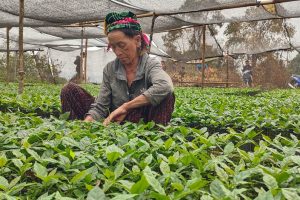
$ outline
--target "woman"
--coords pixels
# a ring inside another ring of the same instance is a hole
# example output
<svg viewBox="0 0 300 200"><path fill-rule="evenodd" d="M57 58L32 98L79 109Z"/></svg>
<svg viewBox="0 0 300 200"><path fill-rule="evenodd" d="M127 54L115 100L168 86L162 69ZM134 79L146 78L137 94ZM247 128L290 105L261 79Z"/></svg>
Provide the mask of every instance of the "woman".
<svg viewBox="0 0 300 200"><path fill-rule="evenodd" d="M103 125L107 125L111 122L121 122L126 121L137 122L142 118L145 122L152 121L165 125L170 121L174 106L175 98L173 92L173 85L171 79L168 75L162 68L159 62L149 57L146 52L149 41L146 35L142 33L140 24L138 23L135 15L131 12L124 12L122 13L111 13L106 16L104 28L108 38L109 44L117 58L106 66L103 71L103 80L98 98L94 99L91 95L77 85L70 83L63 88L61 93L62 109L63 112L70 112L70 119L84 119L84 121L96 121L104 119Z"/></svg>

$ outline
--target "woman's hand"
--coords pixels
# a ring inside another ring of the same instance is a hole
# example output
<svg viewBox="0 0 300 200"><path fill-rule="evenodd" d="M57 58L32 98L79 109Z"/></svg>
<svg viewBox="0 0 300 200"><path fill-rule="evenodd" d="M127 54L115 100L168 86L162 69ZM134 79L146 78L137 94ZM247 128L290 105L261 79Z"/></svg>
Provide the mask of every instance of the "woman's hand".
<svg viewBox="0 0 300 200"><path fill-rule="evenodd" d="M106 126L111 122L121 122L124 120L128 113L130 111L133 109L148 105L150 104L150 102L144 95L140 95L134 99L130 101L125 103L121 106L115 110L104 120L103 125Z"/></svg>
<svg viewBox="0 0 300 200"><path fill-rule="evenodd" d="M95 121L92 117L91 115L87 115L84 120L84 122L91 122Z"/></svg>
<svg viewBox="0 0 300 200"><path fill-rule="evenodd" d="M111 122L118 122L118 123L122 122L125 118L128 112L126 108L126 105L124 104L115 110L104 120L103 125L106 126Z"/></svg>

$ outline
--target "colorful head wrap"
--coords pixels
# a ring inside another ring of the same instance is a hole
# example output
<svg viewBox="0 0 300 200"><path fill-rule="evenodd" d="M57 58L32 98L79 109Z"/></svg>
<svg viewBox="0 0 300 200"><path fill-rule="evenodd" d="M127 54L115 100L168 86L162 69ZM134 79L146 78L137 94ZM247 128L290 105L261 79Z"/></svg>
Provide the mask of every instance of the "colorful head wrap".
<svg viewBox="0 0 300 200"><path fill-rule="evenodd" d="M106 35L107 34L112 31L118 29L132 29L138 31L136 32L141 32L141 27L137 20L137 18L135 14L129 11L130 12L124 12L118 13L114 12L107 14L107 16L105 18L105 22L104 27Z"/></svg>
<svg viewBox="0 0 300 200"><path fill-rule="evenodd" d="M150 42L147 35L143 33L140 25L135 14L129 11L130 12L123 12L119 13L113 12L106 15L104 23L104 31L106 35L112 31L118 29L132 29L140 33L142 33L142 38L148 47Z"/></svg>

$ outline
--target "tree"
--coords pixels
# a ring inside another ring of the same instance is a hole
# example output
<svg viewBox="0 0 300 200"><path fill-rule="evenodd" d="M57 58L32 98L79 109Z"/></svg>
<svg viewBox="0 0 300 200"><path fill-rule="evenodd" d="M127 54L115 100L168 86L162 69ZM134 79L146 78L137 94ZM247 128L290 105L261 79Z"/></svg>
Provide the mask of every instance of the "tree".
<svg viewBox="0 0 300 200"><path fill-rule="evenodd" d="M25 78L27 82L47 82L54 83L63 82L67 81L63 79L59 76L61 66L60 64L56 62L52 63L49 63L48 58L45 56L39 56L35 54L29 52L25 52L24 55L24 62ZM0 58L0 66L1 74L0 74L2 81L5 81L7 76L11 75L16 76L16 74L18 70L12 71L13 74L8 75L4 72L8 71L6 69L6 56L4 53ZM17 64L18 56L17 54L10 56L10 64L11 68L16 68Z"/></svg>
<svg viewBox="0 0 300 200"><path fill-rule="evenodd" d="M196 60L201 58L201 50L203 46L202 43L202 27L198 26L200 27L188 28L174 31L170 31L163 36L162 38L164 42L164 46L166 47L166 52L171 56L177 60L185 61ZM197 19L201 19L205 21L216 19L220 20L225 17L222 15L220 11L215 11L211 12L203 12L191 13L183 14L179 15L180 18L187 21L194 21ZM200 1L194 0L186 0L179 10L191 10L192 8L207 7L214 5L221 4L214 0L204 0ZM212 43L206 43L206 57L210 57L215 56L221 54L216 47L214 47ZM216 33L216 31L212 26L212 32Z"/></svg>
<svg viewBox="0 0 300 200"><path fill-rule="evenodd" d="M264 54L263 52L274 50L282 48L288 48L289 41L287 37L289 36L293 36L295 32L295 26L285 24L284 19L276 19L272 20L268 20L248 22L239 22L231 23L227 25L225 30L225 34L228 38L225 45L225 48L234 53L247 53L247 59L251 59L251 64L254 70L254 85L256 81L263 78L264 74L256 73L258 70L254 68L264 65L260 65L261 62L267 63L266 58L269 58L271 63L275 63L274 59L278 59L276 62L280 61L275 55L271 56L268 54ZM248 18L256 18L259 13L257 8L250 7L246 10L245 15ZM285 8L280 7L281 10Z"/></svg>

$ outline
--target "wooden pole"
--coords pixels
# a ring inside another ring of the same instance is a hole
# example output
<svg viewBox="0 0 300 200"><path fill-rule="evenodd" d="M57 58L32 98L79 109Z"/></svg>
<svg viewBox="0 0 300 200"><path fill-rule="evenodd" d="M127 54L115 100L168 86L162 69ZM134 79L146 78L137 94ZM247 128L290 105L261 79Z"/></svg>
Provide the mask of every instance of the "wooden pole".
<svg viewBox="0 0 300 200"><path fill-rule="evenodd" d="M228 89L229 83L229 56L227 51L226 60L226 86Z"/></svg>
<svg viewBox="0 0 300 200"><path fill-rule="evenodd" d="M15 51L14 55L14 59L12 65L13 63L12 72L12 78L14 82L17 78L17 71L18 57L18 51Z"/></svg>
<svg viewBox="0 0 300 200"><path fill-rule="evenodd" d="M23 36L24 18L24 0L19 0L19 86L18 93L21 94L23 93L24 87L24 60L23 43Z"/></svg>
<svg viewBox="0 0 300 200"><path fill-rule="evenodd" d="M80 60L80 68L79 79L79 83L81 83L83 79L83 37L84 31L82 26L81 35L81 45Z"/></svg>
<svg viewBox="0 0 300 200"><path fill-rule="evenodd" d="M56 82L53 70L53 65L54 65L52 60L50 56L50 50L48 47L47 57L48 55L47 61L48 59L48 69L50 73L52 80L52 81L55 85L57 82Z"/></svg>
<svg viewBox="0 0 300 200"><path fill-rule="evenodd" d="M88 53L87 49L88 45L88 38L86 38L85 43L85 58L84 62L85 60L84 67L84 80L86 84L87 82L87 57Z"/></svg>
<svg viewBox="0 0 300 200"><path fill-rule="evenodd" d="M206 47L205 49L206 44L205 39L206 25L203 25L202 30L203 34L202 32L203 39L202 37L202 82L201 87L204 88L204 80L205 76L204 78L205 66L205 53Z"/></svg>
<svg viewBox="0 0 300 200"><path fill-rule="evenodd" d="M10 34L9 36L10 27L7 27L6 31L7 49L6 65L7 71L7 82L11 82L12 80L12 72L10 62Z"/></svg>
<svg viewBox="0 0 300 200"><path fill-rule="evenodd" d="M157 17L158 16L154 14L156 13L153 13L152 24L151 25L150 40L149 49L148 50L150 54L151 45L153 38L154 29L155 21Z"/></svg>

